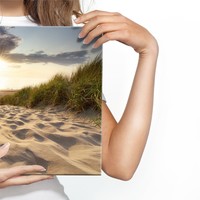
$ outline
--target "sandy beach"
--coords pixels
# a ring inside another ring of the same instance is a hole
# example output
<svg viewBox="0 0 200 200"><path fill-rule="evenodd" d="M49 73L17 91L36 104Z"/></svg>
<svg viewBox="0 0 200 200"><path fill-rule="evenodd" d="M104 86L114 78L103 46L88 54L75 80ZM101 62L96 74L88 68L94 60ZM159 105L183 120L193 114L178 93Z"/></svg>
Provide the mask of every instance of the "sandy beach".
<svg viewBox="0 0 200 200"><path fill-rule="evenodd" d="M19 165L27 165L38 164L44 166L47 170L47 174L91 174L96 175L100 174L101 168L100 164L101 152L101 140L100 127L97 127L87 120L75 117L71 114L58 108L46 108L45 110L29 109L22 107L3 105L5 106L0 106L0 145L10 141L11 146L8 154L0 160L0 168L1 168Z"/></svg>

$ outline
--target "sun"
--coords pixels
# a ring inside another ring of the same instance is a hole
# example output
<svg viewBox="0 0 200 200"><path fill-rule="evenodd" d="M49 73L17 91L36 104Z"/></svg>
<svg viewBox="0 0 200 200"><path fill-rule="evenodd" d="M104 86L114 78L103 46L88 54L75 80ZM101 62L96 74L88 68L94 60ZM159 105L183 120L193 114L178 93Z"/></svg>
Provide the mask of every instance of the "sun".
<svg viewBox="0 0 200 200"><path fill-rule="evenodd" d="M8 65L7 64L5 61L1 60L0 61L0 70L5 69L6 69Z"/></svg>

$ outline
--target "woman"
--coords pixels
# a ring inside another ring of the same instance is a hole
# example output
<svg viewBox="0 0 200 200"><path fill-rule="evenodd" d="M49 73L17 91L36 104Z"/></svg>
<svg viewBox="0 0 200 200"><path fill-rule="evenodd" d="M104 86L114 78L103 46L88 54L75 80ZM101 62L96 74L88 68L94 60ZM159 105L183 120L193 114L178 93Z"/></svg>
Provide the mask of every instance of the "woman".
<svg viewBox="0 0 200 200"><path fill-rule="evenodd" d="M97 36L101 36L94 45L94 49L111 40L116 40L133 48L139 55L138 66L125 110L118 124L103 99L102 104L102 169L110 176L123 180L129 180L133 175L140 161L147 139L150 127L152 113L153 103L154 80L158 53L158 47L156 39L144 28L136 23L118 13L114 13L101 11L93 11L79 16L80 6L78 0L33 0L0 0L0 7L1 25L6 26L28 25L32 26L37 25L63 25L67 26L72 25L71 17L74 12L78 18L74 21L77 25L81 24L85 24L80 32L79 37L84 39L84 44L88 44ZM0 171L0 188L4 188L10 186L28 184L51 178L48 176L32 176L24 177L23 174L27 172L45 170L39 166L23 166L10 169L4 169ZM0 154L5 155L9 148L9 144L5 144L0 150ZM29 19L25 17L25 15L29 15ZM51 182L51 179L44 182Z"/></svg>

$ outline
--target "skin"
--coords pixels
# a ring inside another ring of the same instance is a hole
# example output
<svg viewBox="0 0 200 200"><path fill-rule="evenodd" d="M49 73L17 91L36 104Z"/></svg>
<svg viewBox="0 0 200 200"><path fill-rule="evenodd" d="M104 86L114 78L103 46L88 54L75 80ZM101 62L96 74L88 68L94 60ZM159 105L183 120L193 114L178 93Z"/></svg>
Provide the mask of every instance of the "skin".
<svg viewBox="0 0 200 200"><path fill-rule="evenodd" d="M103 35L94 45L95 48L111 40L116 40L125 44L133 48L139 55L139 59L136 72L126 107L120 121L117 123L109 109L104 101L102 103L102 151L102 168L108 175L122 180L130 180L137 168L143 153L145 145L147 140L151 122L153 105L153 101L154 85L156 65L158 53L158 44L154 37L143 27L118 13L114 13L99 11L93 11L80 17L76 22L79 23L86 23L78 37L85 38L83 43L87 44L97 36L103 34Z"/></svg>
<svg viewBox="0 0 200 200"><path fill-rule="evenodd" d="M5 187L21 185L27 185L36 182L52 178L52 176L44 175L35 175L23 176L23 174L35 172L42 172L46 171L42 166L34 165L30 166L22 166L14 167L7 169L0 169L0 188L5 188ZM0 158L1 158L6 155L9 150L10 145L11 144L7 143L0 147Z"/></svg>
<svg viewBox="0 0 200 200"><path fill-rule="evenodd" d="M22 16L24 15L24 11L23 0L0 0L0 15L7 16Z"/></svg>
<svg viewBox="0 0 200 200"><path fill-rule="evenodd" d="M154 84L157 58L158 56L158 45L156 39L143 27L118 13L114 13L101 11L94 11L84 14L75 21L78 24L85 23L79 36L80 38L84 38L84 43L87 44L91 42L96 36L102 35L94 45L94 49L111 40L116 40L133 48L135 52L139 54L138 66L135 75L125 110L119 122L116 122L106 103L102 100L102 168L108 175L121 180L130 180L135 172L141 159L145 147L149 132L151 122L153 105ZM21 173L26 166L12 169L12 174L9 169L0 170L0 185L8 186L12 185L13 178L8 178L16 173L18 178L14 178L15 183L20 184L24 184L22 180L24 177L18 175L21 174L17 170L21 169ZM33 175L29 180L29 184L43 179L39 175L37 181ZM8 175L6 181L2 181L2 177L6 173ZM37 171L39 166L34 166L32 171ZM2 4L5 0L0 0L0 8ZM3 13L7 13L5 7L4 8ZM17 13L23 15L23 13Z"/></svg>

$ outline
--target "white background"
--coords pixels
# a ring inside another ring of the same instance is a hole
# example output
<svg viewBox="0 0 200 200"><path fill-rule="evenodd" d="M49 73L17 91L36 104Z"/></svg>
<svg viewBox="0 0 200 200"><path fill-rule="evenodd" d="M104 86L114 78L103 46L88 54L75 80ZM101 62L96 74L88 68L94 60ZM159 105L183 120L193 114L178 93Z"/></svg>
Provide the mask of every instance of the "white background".
<svg viewBox="0 0 200 200"><path fill-rule="evenodd" d="M155 93L155 97L153 119L149 138L140 165L131 181L125 182L110 178L104 174L100 177L91 177L69 176L60 178L64 184L66 192L72 200L137 200L175 200L179 199L184 200L200 200L200 98L199 94L200 90L200 23L199 0L170 0L166 1L152 0L151 1L143 0L136 1L130 0L96 0L98 9L121 12L121 13L147 28L157 39L160 47L160 53L157 67ZM111 42L108 44L104 45L104 93L107 100L107 104L118 121L124 109L134 75L137 62L137 56L131 48L116 42Z"/></svg>

